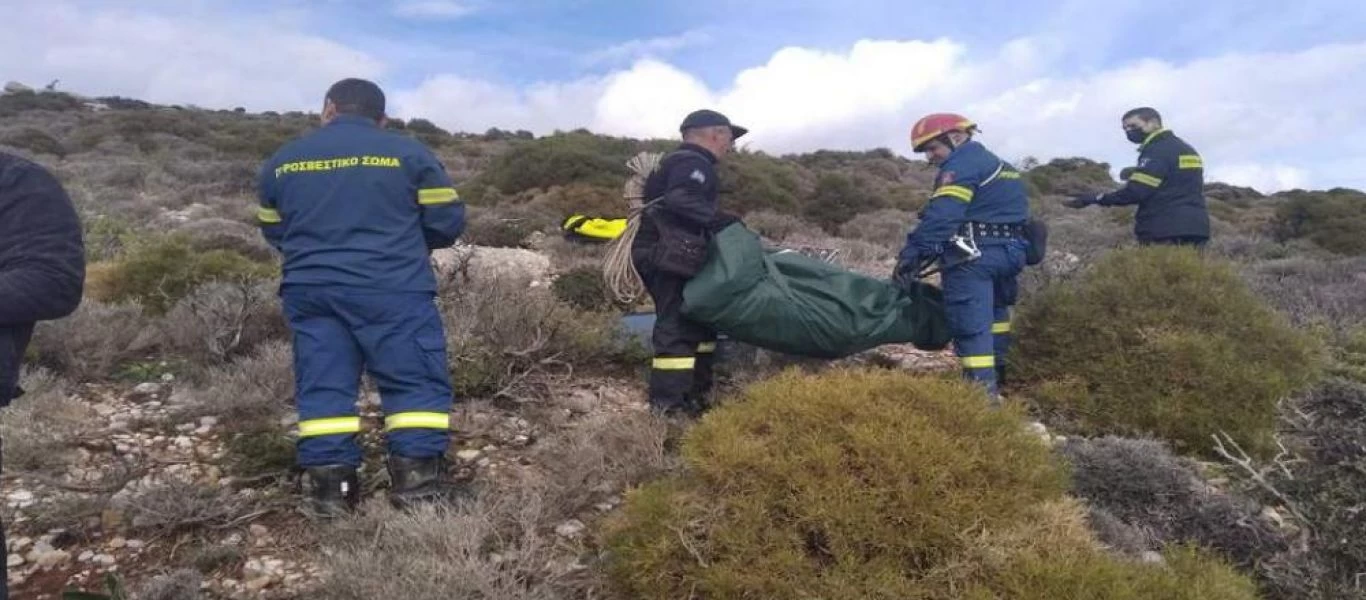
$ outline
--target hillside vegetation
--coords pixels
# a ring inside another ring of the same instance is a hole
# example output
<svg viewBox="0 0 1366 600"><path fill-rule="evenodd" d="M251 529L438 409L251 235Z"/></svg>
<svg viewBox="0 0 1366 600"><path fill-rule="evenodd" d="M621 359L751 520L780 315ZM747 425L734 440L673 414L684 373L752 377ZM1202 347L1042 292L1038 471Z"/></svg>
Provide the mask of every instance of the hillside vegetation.
<svg viewBox="0 0 1366 600"><path fill-rule="evenodd" d="M1052 229L1047 260L1023 274L1006 410L990 411L979 391L958 381L953 355L889 346L839 361L815 361L726 345L719 408L696 424L663 421L644 411L646 350L622 329L599 272L604 247L568 242L557 229L568 215L625 216L626 160L640 150L665 151L677 141L626 139L577 130L538 136L525 131L447 132L421 117L389 125L432 146L469 204L469 227L460 245L434 254L457 400L450 474L481 486L473 507L402 515L385 505L380 400L372 380L363 381L365 511L335 526L314 525L294 512L293 356L277 295L280 261L256 229L254 187L260 162L284 142L316 127L316 115L159 106L132 99L21 91L0 95L0 147L51 167L72 195L84 223L89 262L85 300L76 314L38 326L22 379L28 394L0 414L5 451L1 517L7 527L14 597L55 598L69 588L139 599L255 598L576 599L675 597L970 598L1204 598L1329 599L1354 597L1366 568L1366 523L1355 516L1366 502L1366 245L1366 195L1352 190L1298 190L1268 195L1218 182L1206 186L1216 236L1207 254L1133 248L1132 209L1063 209L1065 194L1115 188L1110 165L1075 156L1042 162L1019 156L1035 213ZM722 204L775 244L830 252L846 268L885 278L932 185L934 168L886 149L778 155L741 149L721 165Z"/></svg>

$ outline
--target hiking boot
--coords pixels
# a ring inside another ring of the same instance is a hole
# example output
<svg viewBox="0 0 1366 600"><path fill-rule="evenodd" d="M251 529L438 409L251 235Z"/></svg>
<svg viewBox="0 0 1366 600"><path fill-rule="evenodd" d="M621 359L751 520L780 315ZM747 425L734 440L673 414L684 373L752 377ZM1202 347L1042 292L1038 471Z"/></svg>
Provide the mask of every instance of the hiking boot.
<svg viewBox="0 0 1366 600"><path fill-rule="evenodd" d="M354 510L358 504L360 489L357 468L349 465L330 465L307 467L303 469L308 488L304 509L306 513L316 517L328 519L340 517Z"/></svg>
<svg viewBox="0 0 1366 600"><path fill-rule="evenodd" d="M390 455L388 461L388 469L391 481L390 498L391 503L395 508L404 509L422 504L459 502L472 498L474 492L465 484L448 481L445 472L445 462L443 457L411 458L394 455Z"/></svg>

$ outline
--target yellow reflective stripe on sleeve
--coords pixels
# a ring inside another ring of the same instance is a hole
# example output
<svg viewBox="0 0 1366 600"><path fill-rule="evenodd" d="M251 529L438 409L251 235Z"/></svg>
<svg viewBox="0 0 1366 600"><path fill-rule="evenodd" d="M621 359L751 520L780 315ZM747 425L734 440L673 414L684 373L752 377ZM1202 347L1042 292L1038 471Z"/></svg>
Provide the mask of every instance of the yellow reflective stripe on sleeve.
<svg viewBox="0 0 1366 600"><path fill-rule="evenodd" d="M455 201L459 196L454 188L445 187L447 188L436 188L420 189L418 192L418 203L422 205L428 205L447 204Z"/></svg>
<svg viewBox="0 0 1366 600"><path fill-rule="evenodd" d="M1202 158L1198 155L1180 155L1178 158L1178 167L1181 169L1198 169L1203 168L1203 163Z"/></svg>
<svg viewBox="0 0 1366 600"><path fill-rule="evenodd" d="M948 185L937 188L934 192L932 196L948 196L966 202L970 202L973 197L973 191L967 187L955 185Z"/></svg>
<svg viewBox="0 0 1366 600"><path fill-rule="evenodd" d="M267 224L277 224L282 222L282 219L278 211L272 208L260 207L257 212L257 218L260 223Z"/></svg>
<svg viewBox="0 0 1366 600"><path fill-rule="evenodd" d="M1135 172L1130 175L1129 180L1135 182L1153 187L1159 187L1162 183L1162 179L1139 172Z"/></svg>
<svg viewBox="0 0 1366 600"><path fill-rule="evenodd" d="M302 420L298 423L299 435L303 438L338 434L357 433L361 431L361 421L359 417L335 417L329 418Z"/></svg>
<svg viewBox="0 0 1366 600"><path fill-rule="evenodd" d="M440 429L444 430L450 428L450 417L448 413L430 412L405 412L388 415L385 420L385 430L404 429Z"/></svg>
<svg viewBox="0 0 1366 600"><path fill-rule="evenodd" d="M1007 170L1006 171L1002 171L999 177L1003 179L1019 179L1021 176L1020 172Z"/></svg>
<svg viewBox="0 0 1366 600"><path fill-rule="evenodd" d="M677 371L678 370L691 370L695 368L696 361L694 357L686 357L684 358L655 358L652 365L654 369L659 370Z"/></svg>
<svg viewBox="0 0 1366 600"><path fill-rule="evenodd" d="M962 363L963 367L971 369L988 368L995 368L995 357L992 355L986 355L984 356L967 356L962 358Z"/></svg>
<svg viewBox="0 0 1366 600"><path fill-rule="evenodd" d="M716 342L702 342L697 347L697 352L705 354L706 353L714 353L716 349Z"/></svg>
<svg viewBox="0 0 1366 600"><path fill-rule="evenodd" d="M992 333L996 334L1009 333L1012 331L1011 323L1007 321L1008 322L999 322L993 323L992 328Z"/></svg>

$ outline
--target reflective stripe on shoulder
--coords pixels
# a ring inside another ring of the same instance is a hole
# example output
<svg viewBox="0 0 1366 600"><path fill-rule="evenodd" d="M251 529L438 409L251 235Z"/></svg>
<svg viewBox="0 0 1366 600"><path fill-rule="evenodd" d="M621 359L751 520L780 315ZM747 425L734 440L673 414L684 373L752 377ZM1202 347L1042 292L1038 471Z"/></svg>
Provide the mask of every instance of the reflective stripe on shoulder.
<svg viewBox="0 0 1366 600"><path fill-rule="evenodd" d="M260 207L257 211L257 218L260 223L267 224L277 224L282 222L282 219L278 211L272 208Z"/></svg>
<svg viewBox="0 0 1366 600"><path fill-rule="evenodd" d="M1178 158L1178 168L1183 169L1199 169L1203 168L1203 163L1202 158L1198 155L1180 155Z"/></svg>

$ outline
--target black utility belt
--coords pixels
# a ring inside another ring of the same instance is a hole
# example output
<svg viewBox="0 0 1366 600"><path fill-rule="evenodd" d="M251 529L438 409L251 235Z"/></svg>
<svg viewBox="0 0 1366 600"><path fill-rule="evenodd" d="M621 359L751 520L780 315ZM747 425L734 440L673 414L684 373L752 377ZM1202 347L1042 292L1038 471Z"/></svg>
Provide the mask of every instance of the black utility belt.
<svg viewBox="0 0 1366 600"><path fill-rule="evenodd" d="M962 230L965 234L970 231L972 236L976 238L1026 238L1026 228L1024 223L1004 223L1006 224L970 222L964 225Z"/></svg>

